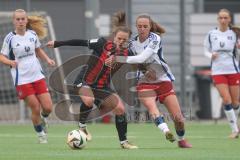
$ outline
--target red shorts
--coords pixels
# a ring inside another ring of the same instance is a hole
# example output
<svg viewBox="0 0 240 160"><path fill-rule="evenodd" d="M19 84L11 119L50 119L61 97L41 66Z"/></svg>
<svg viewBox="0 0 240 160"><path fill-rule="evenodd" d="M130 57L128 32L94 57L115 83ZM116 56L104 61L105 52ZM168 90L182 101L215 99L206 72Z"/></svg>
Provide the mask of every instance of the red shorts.
<svg viewBox="0 0 240 160"><path fill-rule="evenodd" d="M150 89L154 90L157 94L157 99L159 99L160 103L164 103L163 102L167 96L171 95L175 95L175 92L173 88L172 82L168 81L163 81L165 82L155 83L142 83L138 84L137 89L137 91L140 91L146 89Z"/></svg>
<svg viewBox="0 0 240 160"><path fill-rule="evenodd" d="M39 80L38 80L34 82L26 84L16 86L16 88L19 99L23 99L30 95L34 95L34 94L38 95L40 94L47 93L48 91L47 85L45 79L41 79Z"/></svg>
<svg viewBox="0 0 240 160"><path fill-rule="evenodd" d="M215 85L218 84L222 84L235 85L239 85L240 83L240 74L238 73L236 74L231 74L217 75L213 75L212 78L213 82Z"/></svg>

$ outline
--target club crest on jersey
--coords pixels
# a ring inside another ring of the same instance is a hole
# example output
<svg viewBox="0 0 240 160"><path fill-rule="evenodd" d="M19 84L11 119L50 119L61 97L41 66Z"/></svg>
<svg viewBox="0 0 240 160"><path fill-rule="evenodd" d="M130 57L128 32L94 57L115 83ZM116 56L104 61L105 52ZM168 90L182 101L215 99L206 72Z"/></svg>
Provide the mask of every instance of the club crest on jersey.
<svg viewBox="0 0 240 160"><path fill-rule="evenodd" d="M158 43L158 41L153 41L151 45L149 46L151 49L155 49Z"/></svg>
<svg viewBox="0 0 240 160"><path fill-rule="evenodd" d="M30 42L34 42L34 38L29 38Z"/></svg>
<svg viewBox="0 0 240 160"><path fill-rule="evenodd" d="M224 42L220 42L220 46L222 49L225 45L225 43Z"/></svg>
<svg viewBox="0 0 240 160"><path fill-rule="evenodd" d="M228 36L227 38L228 40L232 40L232 36Z"/></svg>
<svg viewBox="0 0 240 160"><path fill-rule="evenodd" d="M25 48L25 52L29 52L30 51L30 47L29 46L25 46L24 50Z"/></svg>

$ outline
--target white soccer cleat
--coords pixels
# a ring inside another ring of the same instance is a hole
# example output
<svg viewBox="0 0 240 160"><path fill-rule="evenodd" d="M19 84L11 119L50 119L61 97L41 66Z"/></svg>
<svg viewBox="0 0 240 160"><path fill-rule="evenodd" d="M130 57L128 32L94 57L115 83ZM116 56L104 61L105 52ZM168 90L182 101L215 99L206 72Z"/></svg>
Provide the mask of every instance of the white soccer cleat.
<svg viewBox="0 0 240 160"><path fill-rule="evenodd" d="M127 141L125 141L125 142L121 144L121 147L124 149L138 149L138 146L134 145L135 144L130 143Z"/></svg>
<svg viewBox="0 0 240 160"><path fill-rule="evenodd" d="M92 135L91 134L88 130L86 126L84 127L80 127L79 130L83 131L86 135L87 141L91 141L92 139Z"/></svg>
<svg viewBox="0 0 240 160"><path fill-rule="evenodd" d="M44 144L48 143L47 134L43 132L39 133L38 134L38 139L40 144Z"/></svg>

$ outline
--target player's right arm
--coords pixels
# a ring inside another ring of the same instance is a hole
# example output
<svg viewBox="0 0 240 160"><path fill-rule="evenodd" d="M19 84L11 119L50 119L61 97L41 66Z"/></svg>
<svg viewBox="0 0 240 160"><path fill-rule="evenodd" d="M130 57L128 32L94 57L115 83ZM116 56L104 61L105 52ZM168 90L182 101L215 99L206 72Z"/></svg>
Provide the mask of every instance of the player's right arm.
<svg viewBox="0 0 240 160"><path fill-rule="evenodd" d="M0 62L4 64L8 65L14 68L17 66L17 62L13 59L7 58L9 57L9 53L13 51L10 51L10 46L9 48L10 44L9 45L10 41L6 39L10 39L9 38L7 35L4 40L0 54Z"/></svg>
<svg viewBox="0 0 240 160"><path fill-rule="evenodd" d="M95 49L100 47L101 46L102 48L103 42L103 38L101 38L97 39L86 40L80 39L75 39L63 41L49 41L47 44L48 47L51 48L55 48L63 46L84 46L89 48L90 49Z"/></svg>
<svg viewBox="0 0 240 160"><path fill-rule="evenodd" d="M17 66L17 62L13 60L8 59L8 58L1 53L0 54L0 62L4 64L8 65L14 68Z"/></svg>

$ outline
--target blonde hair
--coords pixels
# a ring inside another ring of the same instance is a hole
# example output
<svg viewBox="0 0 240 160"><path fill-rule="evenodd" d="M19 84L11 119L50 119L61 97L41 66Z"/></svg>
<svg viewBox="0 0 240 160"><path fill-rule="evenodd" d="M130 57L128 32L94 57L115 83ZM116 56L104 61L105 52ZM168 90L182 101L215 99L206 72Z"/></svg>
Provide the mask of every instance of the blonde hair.
<svg viewBox="0 0 240 160"><path fill-rule="evenodd" d="M21 9L18 9L14 11L13 17L14 17L16 12L25 12L26 16L27 16L28 22L26 28L29 29L34 30L38 36L40 40L41 39L44 39L47 35L48 34L46 26L47 22L43 17L36 15L34 15L28 16L25 10Z"/></svg>
<svg viewBox="0 0 240 160"><path fill-rule="evenodd" d="M121 11L119 11L115 13L112 18L111 24L112 34L115 35L120 31L124 32L129 34L129 38L130 37L132 33L130 29L127 27L126 20L126 16L125 12Z"/></svg>
<svg viewBox="0 0 240 160"><path fill-rule="evenodd" d="M141 15L139 15L136 20L136 24L138 20L138 19L143 18L145 18L149 20L150 24L151 27L150 32L156 33L156 34L160 35L166 32L166 30L159 24L152 20L152 19L149 15L145 14Z"/></svg>

